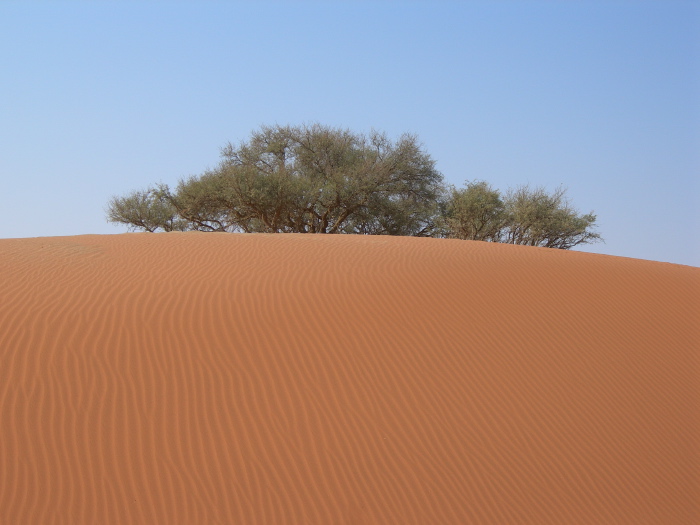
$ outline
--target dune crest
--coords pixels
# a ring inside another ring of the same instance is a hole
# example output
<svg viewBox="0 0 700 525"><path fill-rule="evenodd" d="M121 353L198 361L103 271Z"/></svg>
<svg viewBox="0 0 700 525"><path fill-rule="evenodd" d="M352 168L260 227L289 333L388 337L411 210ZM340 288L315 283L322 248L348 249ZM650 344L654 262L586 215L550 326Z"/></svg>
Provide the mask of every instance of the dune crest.
<svg viewBox="0 0 700 525"><path fill-rule="evenodd" d="M557 250L450 240L360 236L169 233L0 240L0 523L252 523L366 523L671 524L700 522L700 268Z"/></svg>

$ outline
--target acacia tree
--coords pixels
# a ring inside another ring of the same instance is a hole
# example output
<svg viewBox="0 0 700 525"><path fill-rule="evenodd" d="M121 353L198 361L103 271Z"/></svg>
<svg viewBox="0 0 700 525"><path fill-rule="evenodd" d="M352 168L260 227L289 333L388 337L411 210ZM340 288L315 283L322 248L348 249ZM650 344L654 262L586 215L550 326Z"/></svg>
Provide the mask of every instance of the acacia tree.
<svg viewBox="0 0 700 525"><path fill-rule="evenodd" d="M215 168L179 181L174 190L164 184L110 199L107 208L107 221L128 225L132 229L152 232L190 230L232 232L269 232L382 234L457 238L565 249L602 239L594 230L596 216L592 213L581 215L569 203L562 187L549 194L542 188L519 187L503 195L484 181L468 182L464 188L446 188L433 160L421 147L415 136L406 134L393 142L377 131L367 135L315 124L310 126L264 126L238 145L229 144L222 149L220 164Z"/></svg>
<svg viewBox="0 0 700 525"><path fill-rule="evenodd" d="M107 207L107 220L110 222L127 224L131 229L139 229L149 232L154 232L161 229L165 231L181 231L189 229L187 222L179 217L176 208L156 190L152 188L147 190L134 191L123 197L111 197Z"/></svg>
<svg viewBox="0 0 700 525"><path fill-rule="evenodd" d="M601 235L594 231L596 216L592 213L582 215L572 207L566 196L566 190L560 187L550 194L543 188L539 187L532 189L526 185L508 191L503 198L499 192L483 181L467 182L464 189L452 189L443 216L447 237L564 249L569 249L580 244L592 243L602 240Z"/></svg>
<svg viewBox="0 0 700 525"><path fill-rule="evenodd" d="M449 237L470 240L476 240L500 242L503 229L506 223L506 208L499 191L494 189L487 183L483 181L467 182L465 187L461 189L452 188L448 199L445 205L444 218Z"/></svg>
<svg viewBox="0 0 700 525"><path fill-rule="evenodd" d="M362 233L404 235L432 235L436 230L439 197L443 189L443 180L429 155L419 145L415 136L405 134L394 143L383 134L374 132L367 136L316 124L311 126L266 126L253 133L248 141L236 146L229 143L222 151L222 160L217 168L181 181L173 191L166 184L150 188L145 194L154 197L144 205L166 203L179 228L207 231L330 233ZM128 197L114 197L108 207L108 220L148 231L173 229L167 219L159 224L156 219L161 216L152 212L152 219L144 225L138 214L114 212L134 204Z"/></svg>
<svg viewBox="0 0 700 525"><path fill-rule="evenodd" d="M542 187L532 189L528 186L521 186L513 190L509 190L505 198L507 223L500 242L552 248L569 249L578 245L602 241L600 234L594 231L596 216L592 213L581 215L570 203L566 196L566 190L560 187L550 194Z"/></svg>

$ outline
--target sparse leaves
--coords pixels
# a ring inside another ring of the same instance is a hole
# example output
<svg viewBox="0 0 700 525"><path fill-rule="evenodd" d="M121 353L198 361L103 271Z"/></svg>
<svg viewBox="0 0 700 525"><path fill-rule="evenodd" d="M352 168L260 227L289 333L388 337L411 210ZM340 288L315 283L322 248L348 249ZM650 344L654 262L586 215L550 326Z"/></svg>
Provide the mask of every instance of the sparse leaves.
<svg viewBox="0 0 700 525"><path fill-rule="evenodd" d="M108 203L107 212L107 222L126 224L131 229L139 229L149 232L154 232L160 229L167 231L182 231L190 229L186 221L179 217L176 209L157 189L153 188L142 191L134 191L123 197L112 197Z"/></svg>
<svg viewBox="0 0 700 525"><path fill-rule="evenodd" d="M264 127L252 134L250 140L237 146L229 144L223 149L221 162L216 169L180 181L175 191L163 186L124 198L113 198L109 205L108 220L127 224L133 228L151 231L172 229L173 224L195 230L214 231L327 233L363 233L405 235L428 235L434 226L437 210L434 203L442 188L442 178L429 155L424 152L414 136L404 135L395 143L379 132L367 136L316 124L311 126L294 127L284 126ZM160 213L162 207L173 215Z"/></svg>
<svg viewBox="0 0 700 525"><path fill-rule="evenodd" d="M564 249L569 249L580 244L592 243L602 240L600 235L593 230L597 217L592 213L581 215L574 209L566 198L566 189L559 188L550 194L543 188L539 187L532 189L528 186L521 186L513 190L509 190L504 197L485 182L469 182L464 189L453 189L446 208L445 218L447 225L448 237Z"/></svg>
<svg viewBox="0 0 700 525"><path fill-rule="evenodd" d="M174 190L163 184L109 200L106 220L148 232L193 230L229 232L304 233L337 233L442 237L566 249L602 240L594 228L597 217L592 213L581 215L571 206L562 187L550 193L539 187L521 186L503 195L484 181L470 181L462 188L447 188L431 157L425 152L415 136L407 134L393 142L383 133L358 134L345 130L315 124L310 126L264 126L252 133L249 140L238 145L228 144L221 151L221 161L216 168L180 181Z"/></svg>

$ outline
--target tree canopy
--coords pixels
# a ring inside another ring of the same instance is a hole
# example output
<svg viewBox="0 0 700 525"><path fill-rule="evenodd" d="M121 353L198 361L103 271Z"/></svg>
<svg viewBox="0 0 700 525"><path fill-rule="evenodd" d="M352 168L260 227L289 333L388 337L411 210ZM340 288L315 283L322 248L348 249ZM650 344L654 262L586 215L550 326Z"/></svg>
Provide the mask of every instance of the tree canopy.
<svg viewBox="0 0 700 525"><path fill-rule="evenodd" d="M582 215L574 209L566 197L566 190L560 187L550 194L542 187L531 188L526 185L509 190L504 196L484 181L468 182L463 189L452 189L444 211L447 237L564 249L569 249L580 244L592 243L602 240L600 234L594 231L596 216L592 213Z"/></svg>
<svg viewBox="0 0 700 525"><path fill-rule="evenodd" d="M503 195L484 181L468 182L464 188L447 187L433 160L413 135L405 134L393 142L383 133L358 134L347 130L314 124L309 126L264 126L252 133L249 139L236 145L229 143L221 151L221 159L217 167L180 180L175 188L160 184L112 198L107 205L107 221L126 225L131 229L151 232L196 230L200 231L286 233L342 233L439 237L478 240L568 249L576 245L601 240L593 230L596 218L594 214L580 215L569 203L562 188L550 194L541 188L520 187Z"/></svg>
<svg viewBox="0 0 700 525"><path fill-rule="evenodd" d="M265 127L254 133L248 141L236 146L229 143L221 152L222 159L217 168L180 181L175 190L160 185L122 197L113 197L108 206L108 220L146 231L184 229L208 231L327 233L354 233L426 236L434 233L438 199L443 187L443 179L430 156L419 145L415 136L405 134L393 143L384 134L373 133L368 136L318 125L297 127L281 126Z"/></svg>

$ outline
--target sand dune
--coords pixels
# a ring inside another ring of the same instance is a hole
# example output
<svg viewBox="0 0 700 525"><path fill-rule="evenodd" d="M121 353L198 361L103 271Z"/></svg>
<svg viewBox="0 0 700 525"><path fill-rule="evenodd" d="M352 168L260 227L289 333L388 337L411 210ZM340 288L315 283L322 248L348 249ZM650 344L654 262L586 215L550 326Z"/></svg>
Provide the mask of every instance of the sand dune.
<svg viewBox="0 0 700 525"><path fill-rule="evenodd" d="M173 233L0 240L0 524L402 523L663 524L700 523L700 268L572 252L476 242L389 237Z"/></svg>

